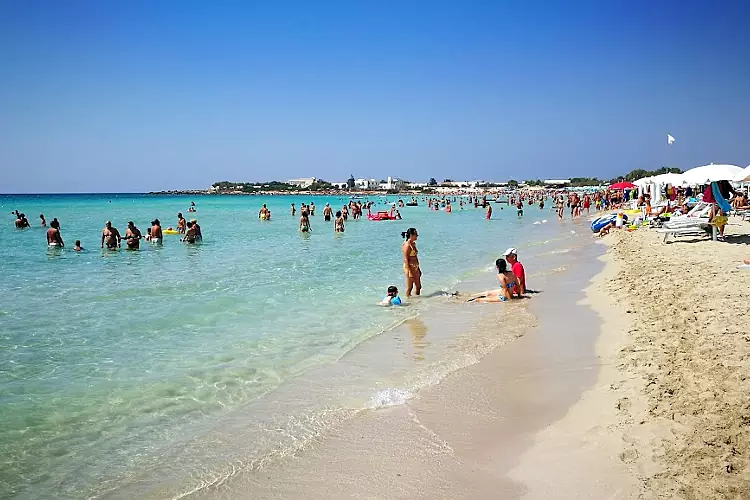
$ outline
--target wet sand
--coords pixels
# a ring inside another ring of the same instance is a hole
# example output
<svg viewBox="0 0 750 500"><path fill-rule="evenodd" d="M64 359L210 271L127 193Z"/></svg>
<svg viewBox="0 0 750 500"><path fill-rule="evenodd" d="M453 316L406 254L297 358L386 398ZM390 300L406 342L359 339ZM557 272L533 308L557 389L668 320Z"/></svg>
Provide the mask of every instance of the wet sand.
<svg viewBox="0 0 750 500"><path fill-rule="evenodd" d="M556 460L528 465L542 431L569 415L569 410L596 381L601 362L594 348L600 329L600 319L589 306L580 303L585 296L580 292L603 266L596 258L603 253L603 246L589 244L555 257L561 264L546 276L534 276L532 286L542 292L532 298L510 304L481 306L505 313L516 307L519 319L531 312L537 321L532 329L526 321L513 322L513 315L504 314L493 321L492 312L482 318L480 336L503 335L509 338L517 337L470 366L450 374L438 384L422 388L415 397L400 404L367 411L320 435L315 442L280 462L253 472L237 474L218 487L205 490L200 495L211 498L471 498L587 498L577 495L581 485L573 483L563 496L550 496L549 491L559 479L560 463ZM593 482L588 476L590 498L608 498L614 483L628 489L630 485L619 476L623 471L613 469ZM559 456L565 467L568 454Z"/></svg>

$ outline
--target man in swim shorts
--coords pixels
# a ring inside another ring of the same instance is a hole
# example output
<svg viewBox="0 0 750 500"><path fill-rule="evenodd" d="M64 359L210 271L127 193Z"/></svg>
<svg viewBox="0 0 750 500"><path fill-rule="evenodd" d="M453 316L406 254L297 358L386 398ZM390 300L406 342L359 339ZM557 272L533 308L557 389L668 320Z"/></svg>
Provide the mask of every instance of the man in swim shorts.
<svg viewBox="0 0 750 500"><path fill-rule="evenodd" d="M178 213L177 216L178 219L177 224L177 232L183 234L186 232L186 221L183 216L182 213Z"/></svg>
<svg viewBox="0 0 750 500"><path fill-rule="evenodd" d="M331 221L332 210L329 205L329 202L325 204L323 215L324 213L324 221L329 222L327 221Z"/></svg>
<svg viewBox="0 0 750 500"><path fill-rule="evenodd" d="M50 225L50 229L47 230L46 234L47 242L48 246L53 247L64 247L64 243L59 230L59 224L55 219Z"/></svg>
<svg viewBox="0 0 750 500"><path fill-rule="evenodd" d="M111 221L107 221L104 228L102 232L101 244L101 248L104 248L106 242L107 249L115 249L121 246L121 236L117 228L112 227Z"/></svg>
<svg viewBox="0 0 750 500"><path fill-rule="evenodd" d="M162 235L162 230L159 219L154 219L151 224L152 224L150 231L150 241L153 243L158 244L162 243L163 233Z"/></svg>
<svg viewBox="0 0 750 500"><path fill-rule="evenodd" d="M512 247L507 249L504 255L507 262L511 265L511 269L517 279L517 284L515 290L520 296L526 293L525 269L522 264L517 260L517 250Z"/></svg>

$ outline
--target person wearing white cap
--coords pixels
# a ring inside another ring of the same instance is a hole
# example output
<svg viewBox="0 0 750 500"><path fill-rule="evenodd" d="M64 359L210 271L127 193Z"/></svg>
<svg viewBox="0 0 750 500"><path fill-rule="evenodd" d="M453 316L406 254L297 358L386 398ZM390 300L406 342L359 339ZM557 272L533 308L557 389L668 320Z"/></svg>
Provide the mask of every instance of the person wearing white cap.
<svg viewBox="0 0 750 500"><path fill-rule="evenodd" d="M516 248L511 247L506 250L504 254L503 254L506 260L511 266L512 271L517 278L517 286L516 291L522 295L526 293L525 271L523 265L518 261Z"/></svg>

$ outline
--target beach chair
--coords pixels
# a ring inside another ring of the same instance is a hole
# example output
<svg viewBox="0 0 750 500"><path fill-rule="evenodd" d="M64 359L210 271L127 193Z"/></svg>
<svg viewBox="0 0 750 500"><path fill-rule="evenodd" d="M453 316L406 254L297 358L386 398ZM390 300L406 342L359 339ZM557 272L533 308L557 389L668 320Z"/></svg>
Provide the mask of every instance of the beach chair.
<svg viewBox="0 0 750 500"><path fill-rule="evenodd" d="M697 222L693 225L685 225L680 227L664 228L656 229L660 234L664 234L663 242L666 243L670 234L673 238L683 236L688 237L706 236L710 237L711 233L711 226L708 222L708 219L701 219L701 221Z"/></svg>

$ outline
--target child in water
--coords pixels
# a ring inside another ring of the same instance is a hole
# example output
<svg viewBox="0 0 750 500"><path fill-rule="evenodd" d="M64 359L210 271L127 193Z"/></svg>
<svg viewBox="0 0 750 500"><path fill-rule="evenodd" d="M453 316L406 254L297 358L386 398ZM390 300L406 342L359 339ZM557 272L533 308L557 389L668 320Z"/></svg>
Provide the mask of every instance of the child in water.
<svg viewBox="0 0 750 500"><path fill-rule="evenodd" d="M402 304L401 300L398 294L398 290L396 286L388 286L387 293L384 297L379 304L383 306L398 305Z"/></svg>

